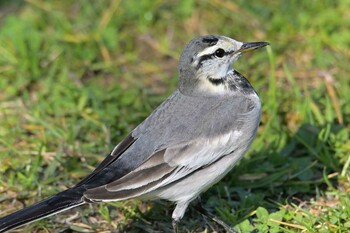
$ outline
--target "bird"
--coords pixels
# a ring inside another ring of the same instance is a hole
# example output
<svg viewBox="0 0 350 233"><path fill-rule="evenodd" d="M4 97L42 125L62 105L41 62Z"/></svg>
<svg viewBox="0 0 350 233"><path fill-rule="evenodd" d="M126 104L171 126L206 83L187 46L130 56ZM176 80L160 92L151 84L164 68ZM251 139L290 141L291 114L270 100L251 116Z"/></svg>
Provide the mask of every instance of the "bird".
<svg viewBox="0 0 350 233"><path fill-rule="evenodd" d="M175 207L172 213L172 221L174 232L178 232L178 225L190 203L226 175L237 163L242 157L250 146L257 133L261 115L261 102L259 96L250 83L244 76L234 69L233 64L245 52L268 46L269 42L241 42L222 35L205 35L196 37L185 46L180 56L178 66L178 86L174 93L162 103L141 123L130 132L105 158L93 171L74 186L30 206L8 215L0 219L0 232L5 232L23 225L87 203L118 201L133 199L149 200L162 199L175 203Z"/></svg>

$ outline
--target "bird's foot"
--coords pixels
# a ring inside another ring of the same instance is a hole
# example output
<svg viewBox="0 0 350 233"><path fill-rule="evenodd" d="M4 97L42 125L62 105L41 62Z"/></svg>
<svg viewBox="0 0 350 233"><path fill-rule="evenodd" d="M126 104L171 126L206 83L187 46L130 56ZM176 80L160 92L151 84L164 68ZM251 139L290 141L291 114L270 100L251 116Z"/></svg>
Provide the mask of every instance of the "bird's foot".
<svg viewBox="0 0 350 233"><path fill-rule="evenodd" d="M227 224L205 208L203 206L200 199L198 198L197 204L194 207L196 211L197 211L205 217L206 217L210 219L214 222L222 227L226 232L231 233L238 233L234 230Z"/></svg>

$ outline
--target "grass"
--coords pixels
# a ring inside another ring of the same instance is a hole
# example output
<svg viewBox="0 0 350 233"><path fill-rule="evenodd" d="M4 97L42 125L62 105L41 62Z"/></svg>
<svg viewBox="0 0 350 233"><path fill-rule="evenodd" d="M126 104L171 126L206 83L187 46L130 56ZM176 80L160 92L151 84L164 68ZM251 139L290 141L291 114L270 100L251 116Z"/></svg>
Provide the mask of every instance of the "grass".
<svg viewBox="0 0 350 233"><path fill-rule="evenodd" d="M57 1L30 0L24 1L3 1L0 6L0 216L5 215L71 186L87 175L122 138L139 123L177 87L177 61L182 48L193 36L201 34L223 34L242 41L270 41L271 47L241 58L235 67L248 78L260 95L263 105L262 121L257 138L245 158L219 183L202 195L204 205L240 232L350 232L350 144L349 139L350 95L349 66L350 62L349 1L262 1L256 2L240 0L184 1ZM31 224L20 229L20 232L109 232L117 229L128 232L170 232L172 204L163 201L145 202L132 200L124 202L85 206ZM181 230L185 232L217 232L220 228L190 209L182 222Z"/></svg>

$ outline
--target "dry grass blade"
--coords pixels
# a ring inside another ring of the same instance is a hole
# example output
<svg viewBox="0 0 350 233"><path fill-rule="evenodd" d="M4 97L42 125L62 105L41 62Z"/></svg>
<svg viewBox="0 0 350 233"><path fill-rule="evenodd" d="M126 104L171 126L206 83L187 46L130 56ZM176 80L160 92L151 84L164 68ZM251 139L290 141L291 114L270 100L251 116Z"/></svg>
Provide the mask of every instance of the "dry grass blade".
<svg viewBox="0 0 350 233"><path fill-rule="evenodd" d="M340 106L339 100L338 98L335 90L333 77L331 73L329 72L322 72L321 74L324 78L325 83L327 90L327 92L331 99L333 107L337 115L338 122L339 124L343 124L343 117Z"/></svg>
<svg viewBox="0 0 350 233"><path fill-rule="evenodd" d="M301 225L289 223L273 219L269 219L269 221L277 223L281 225L282 225L294 228L300 229L306 231L307 229L307 228Z"/></svg>

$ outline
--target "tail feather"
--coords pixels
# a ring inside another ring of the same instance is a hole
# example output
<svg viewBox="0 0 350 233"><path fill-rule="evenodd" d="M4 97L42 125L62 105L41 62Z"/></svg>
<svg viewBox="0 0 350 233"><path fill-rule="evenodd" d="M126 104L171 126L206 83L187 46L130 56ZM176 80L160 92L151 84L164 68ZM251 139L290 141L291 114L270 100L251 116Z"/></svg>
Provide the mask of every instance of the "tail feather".
<svg viewBox="0 0 350 233"><path fill-rule="evenodd" d="M57 213L80 205L85 203L83 199L83 195L81 191L74 189L69 189L64 191L33 205L18 211L2 218L0 218L0 233L10 230L39 219L44 218Z"/></svg>

